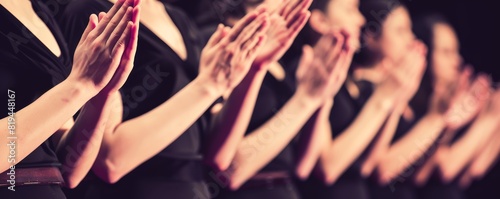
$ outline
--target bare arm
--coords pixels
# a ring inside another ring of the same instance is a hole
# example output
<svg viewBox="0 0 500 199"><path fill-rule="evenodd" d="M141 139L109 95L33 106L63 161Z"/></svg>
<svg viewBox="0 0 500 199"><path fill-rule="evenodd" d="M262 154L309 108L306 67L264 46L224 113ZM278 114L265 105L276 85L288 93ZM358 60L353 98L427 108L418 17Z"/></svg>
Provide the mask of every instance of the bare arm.
<svg viewBox="0 0 500 199"><path fill-rule="evenodd" d="M380 157L382 157L388 150L400 120L404 108L396 108L390 115L387 121L381 131L382 131L380 137L376 141L367 158L364 162L362 167L361 172L363 176L368 177L372 173L376 166Z"/></svg>
<svg viewBox="0 0 500 199"><path fill-rule="evenodd" d="M497 129L497 132L491 137L486 146L484 146L482 152L477 155L469 167L467 172L473 177L473 178L478 179L482 178L498 159L498 158L500 154L500 136L499 129Z"/></svg>
<svg viewBox="0 0 500 199"><path fill-rule="evenodd" d="M320 167L323 174L323 180L328 184L334 183L338 178L359 156L363 152L373 139L381 127L388 116L391 108L391 103L385 100L385 96L381 96L375 93L367 102L352 124L336 138L329 143L322 154L320 161ZM349 151L344 149L349 148Z"/></svg>
<svg viewBox="0 0 500 199"><path fill-rule="evenodd" d="M8 135L15 138L7 139L7 136L2 136L2 142L6 143L8 142L14 144L10 146L4 144L0 145L0 151L5 157L9 157L9 161L2 161L0 164L0 171L6 171L11 165L15 165L21 161L51 136L83 106L87 100L91 98L92 94L84 91L85 87L81 84L68 81L64 81L48 91L34 102L16 113L13 117L4 118L0 120L0 125L7 127L12 126L16 128L11 131L7 128L1 128L0 133L3 135ZM10 149L16 149L15 155L10 158L9 153ZM12 93L14 98L16 94Z"/></svg>
<svg viewBox="0 0 500 199"><path fill-rule="evenodd" d="M440 158L441 158L438 163L439 168L443 176L444 181L449 182L456 178L456 177L474 157L474 156L478 154L480 147L486 144L488 140L495 131L497 126L498 121L495 117L491 117L484 115L482 115L474 121L472 125L463 137L454 144L450 146Z"/></svg>
<svg viewBox="0 0 500 199"><path fill-rule="evenodd" d="M292 43L295 38L307 21L308 17L307 9L312 1L310 0L303 0L299 1L291 1L287 3L280 4L274 11L270 13L270 26L273 26L266 33L268 38L261 49L257 54L251 70L239 85L234 89L224 107L215 120L213 132L214 136L209 143L208 154L205 160L209 165L218 170L224 170L228 169L236 153L237 146L243 138L248 126L262 82L271 64L277 63ZM257 11L265 8L265 3L257 8ZM284 11L287 5L290 10ZM235 28L242 28L237 24Z"/></svg>
<svg viewBox="0 0 500 199"><path fill-rule="evenodd" d="M301 132L301 136L299 140L298 159L298 164L296 170L297 175L300 179L305 180L309 176L311 172L314 168L324 149L328 144L328 140L331 140L331 128L329 118L333 104L333 100L330 100L323 105L320 109L316 111L306 124ZM327 137L330 139L325 139Z"/></svg>

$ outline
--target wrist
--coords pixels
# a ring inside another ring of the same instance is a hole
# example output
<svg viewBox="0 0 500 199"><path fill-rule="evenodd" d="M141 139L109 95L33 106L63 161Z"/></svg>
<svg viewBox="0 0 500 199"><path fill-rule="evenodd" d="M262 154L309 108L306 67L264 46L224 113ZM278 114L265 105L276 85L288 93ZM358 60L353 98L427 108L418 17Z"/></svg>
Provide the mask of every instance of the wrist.
<svg viewBox="0 0 500 199"><path fill-rule="evenodd" d="M372 96L373 99L376 105L380 110L385 111L390 111L395 109L396 107L397 101L395 98L386 96L381 92L375 92Z"/></svg>
<svg viewBox="0 0 500 199"><path fill-rule="evenodd" d="M300 104L301 107L307 109L313 109L315 110L319 108L324 102L325 101L318 97L315 97L311 96L308 94L300 91L302 90L298 89L292 97L292 99Z"/></svg>
<svg viewBox="0 0 500 199"><path fill-rule="evenodd" d="M223 92L225 92L218 88L214 85L213 84L203 80L200 78L196 78L189 84L191 85L197 89L203 95L212 98L216 99L222 96Z"/></svg>
<svg viewBox="0 0 500 199"><path fill-rule="evenodd" d="M67 78L67 79L61 82L60 84L64 87L69 89L68 93L72 98L81 99L87 101L91 99L95 96L97 95L98 91L92 86L90 84L83 81L74 80L74 79Z"/></svg>

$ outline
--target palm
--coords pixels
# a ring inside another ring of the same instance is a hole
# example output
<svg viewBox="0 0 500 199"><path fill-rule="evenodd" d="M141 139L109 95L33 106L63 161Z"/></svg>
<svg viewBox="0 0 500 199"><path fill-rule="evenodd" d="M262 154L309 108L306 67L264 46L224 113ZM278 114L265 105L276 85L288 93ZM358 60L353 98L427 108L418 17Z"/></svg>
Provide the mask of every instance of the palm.
<svg viewBox="0 0 500 199"><path fill-rule="evenodd" d="M258 65L262 65L278 61L284 54L292 44L296 37L307 21L310 15L310 11L307 11L312 1L313 0L301 0L297 1L290 1L287 3L282 5L270 14L270 28L267 32L267 41L255 59L255 63Z"/></svg>
<svg viewBox="0 0 500 199"><path fill-rule="evenodd" d="M260 63L269 62L274 62L279 60L290 46L291 44L289 36L290 28L286 27L286 22L283 17L276 14L273 14L270 19L271 21L270 27L274 27L269 29L267 33L267 37L273 39L268 39L264 45L257 58L256 57L256 62Z"/></svg>

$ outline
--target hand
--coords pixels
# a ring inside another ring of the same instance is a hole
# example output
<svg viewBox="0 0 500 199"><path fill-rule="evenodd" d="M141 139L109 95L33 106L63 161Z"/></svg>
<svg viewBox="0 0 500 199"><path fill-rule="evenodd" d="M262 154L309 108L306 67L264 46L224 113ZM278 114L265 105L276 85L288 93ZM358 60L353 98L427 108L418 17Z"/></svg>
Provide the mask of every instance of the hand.
<svg viewBox="0 0 500 199"><path fill-rule="evenodd" d="M309 19L310 13L308 9L312 2L312 0L284 0L279 7L273 10L270 14L270 26L273 28L269 28L266 34L267 35L267 39L263 47L259 52L254 64L257 70L267 69L263 67L269 63L270 63L279 61L292 44L297 36ZM257 8L260 9L267 6L264 4Z"/></svg>
<svg viewBox="0 0 500 199"><path fill-rule="evenodd" d="M490 95L491 82L487 76L482 74L477 77L469 88L464 92L457 93L457 96L455 100L453 100L452 104L446 115L448 126L448 128L454 129L458 129L462 127L474 119L481 110L490 100ZM493 109L495 108L494 103L492 105L490 102L491 107L486 106Z"/></svg>
<svg viewBox="0 0 500 199"><path fill-rule="evenodd" d="M419 41L415 41L405 56L400 60L396 61L384 60L384 76L387 78L377 86L377 91L385 93L382 95L391 98L396 102L401 103L406 105L412 98L415 94L419 87L427 64L426 57L427 50L424 44Z"/></svg>
<svg viewBox="0 0 500 199"><path fill-rule="evenodd" d="M496 115L500 120L500 117L498 117L498 113L500 112L500 89L495 89L497 90L492 90L490 99L488 103L484 107L484 112Z"/></svg>
<svg viewBox="0 0 500 199"><path fill-rule="evenodd" d="M298 84L297 93L306 97L313 103L317 102L318 106L326 100L332 99L339 89L345 80L350 63L352 59L353 52L342 48L345 44L345 38L341 34L335 33L330 33L323 36L320 39L317 45L313 49L309 46L305 46L303 50L303 54L300 61L296 76L297 76Z"/></svg>
<svg viewBox="0 0 500 199"><path fill-rule="evenodd" d="M225 92L232 89L241 82L249 70L258 53L261 49L262 45L265 40L265 33L268 27L268 15L263 8L248 14L235 25L232 29L219 25L218 29L212 36L204 49L203 49L200 61L200 72L197 78L202 81L206 85L210 87L213 94L220 96Z"/></svg>
<svg viewBox="0 0 500 199"><path fill-rule="evenodd" d="M444 115L449 110L452 105L453 101L455 101L464 93L469 89L470 85L470 80L472 73L472 68L468 67L461 72L459 77L456 82L443 81L435 80L433 83L433 92L431 96L429 109L428 112L432 113L436 113L440 115Z"/></svg>
<svg viewBox="0 0 500 199"><path fill-rule="evenodd" d="M130 45L135 42L137 27L135 26L138 13L138 1L130 0L118 0L107 14L101 14L100 22L95 14L91 15L89 22L75 51L73 68L67 80L82 83L87 86L89 91L95 95L105 87L115 75L117 76L114 81L116 86L110 86L108 91L117 89L120 82L125 81L127 75L126 71L131 70L129 65L125 64L119 67L126 49L128 50L124 56L133 57L133 52L136 49ZM130 47L134 48L133 51Z"/></svg>

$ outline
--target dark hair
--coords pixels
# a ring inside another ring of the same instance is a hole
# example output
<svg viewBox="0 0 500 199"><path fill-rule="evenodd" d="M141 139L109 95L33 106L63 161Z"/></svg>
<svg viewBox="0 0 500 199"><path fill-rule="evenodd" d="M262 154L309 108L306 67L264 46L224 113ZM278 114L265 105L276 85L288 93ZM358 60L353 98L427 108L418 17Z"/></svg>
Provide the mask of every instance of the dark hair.
<svg viewBox="0 0 500 199"><path fill-rule="evenodd" d="M373 35L376 39L382 35L382 30L383 24L386 20L389 14L393 12L396 8L405 7L400 1L396 0L361 0L360 5L360 11L365 18L366 22L361 32L361 48L354 58L353 62L360 66L369 66L374 64L382 58L379 52L374 52L370 49L365 46L365 35Z"/></svg>
<svg viewBox="0 0 500 199"><path fill-rule="evenodd" d="M437 24L450 24L443 15L435 14L427 14L416 18L414 22L413 30L417 38L421 40L428 48L427 58L428 64L420 85L419 89L414 97L409 104L414 108L416 115L423 115L428 110L430 101L429 101L434 91L433 84L435 80L430 64L432 60L432 56L434 48L434 29Z"/></svg>
<svg viewBox="0 0 500 199"><path fill-rule="evenodd" d="M240 18L244 17L247 13L246 12L246 8L250 6L255 6L260 4L264 2L264 0L211 0L214 8L217 15L223 19L230 17L235 18Z"/></svg>

